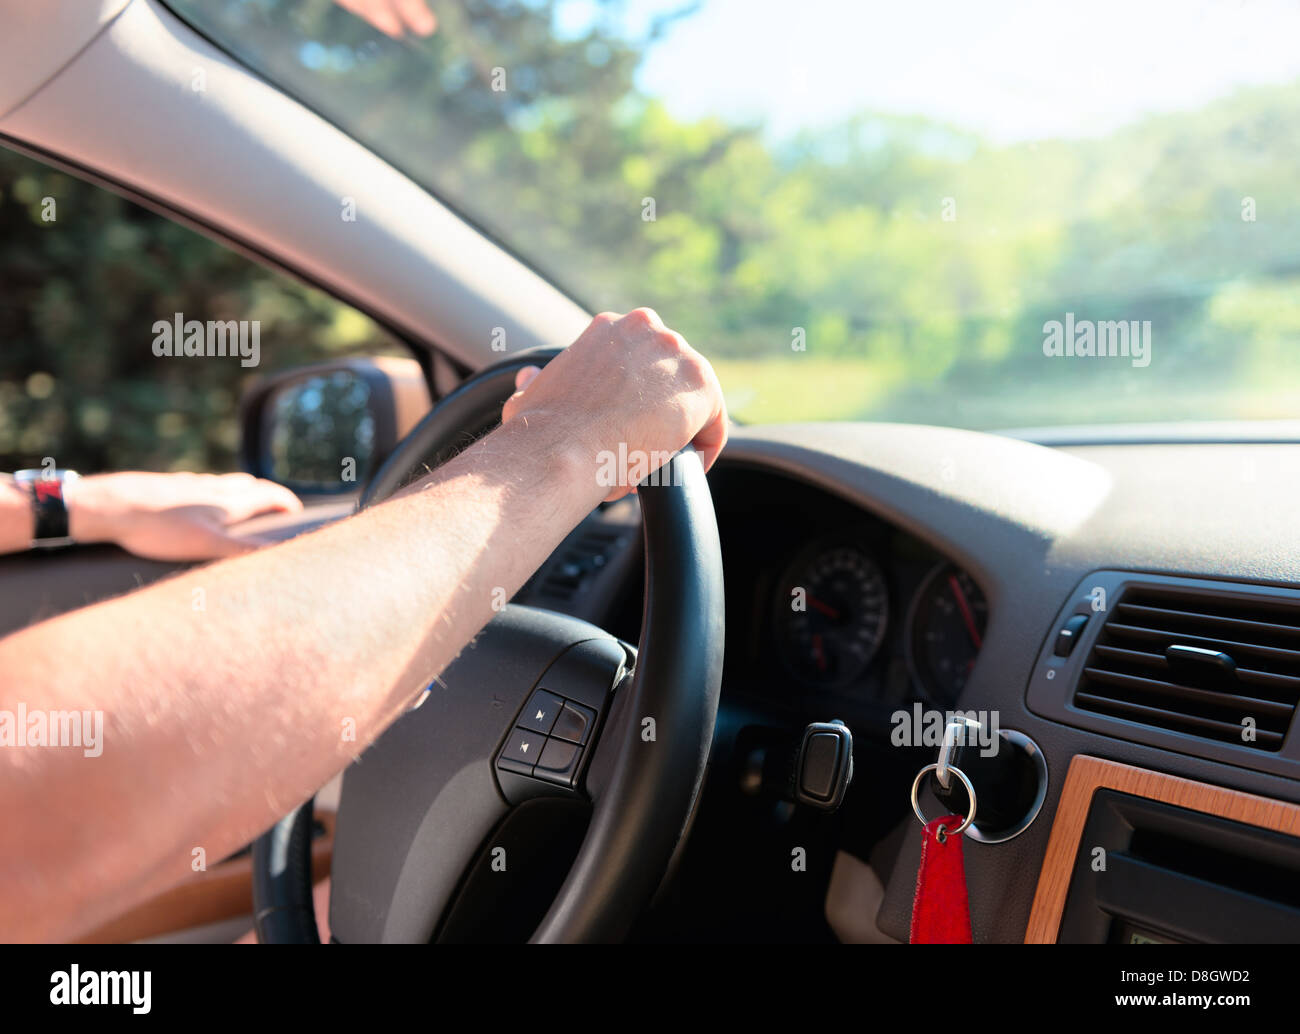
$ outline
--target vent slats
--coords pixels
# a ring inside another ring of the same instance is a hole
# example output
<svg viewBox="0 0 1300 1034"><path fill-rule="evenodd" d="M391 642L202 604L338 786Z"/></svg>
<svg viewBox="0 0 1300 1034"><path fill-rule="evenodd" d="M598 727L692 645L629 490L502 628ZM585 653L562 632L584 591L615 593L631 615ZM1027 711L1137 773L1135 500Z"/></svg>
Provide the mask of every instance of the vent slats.
<svg viewBox="0 0 1300 1034"><path fill-rule="evenodd" d="M1227 637L1212 638L1180 633L1177 641L1191 645L1223 649L1235 657L1256 656L1269 663L1282 666L1291 665L1300 673L1300 651L1269 647L1244 642ZM1149 642L1155 640L1167 641L1170 633L1166 630L1139 627L1113 621L1107 623L1107 632L1116 637L1132 640L1137 639Z"/></svg>
<svg viewBox="0 0 1300 1034"><path fill-rule="evenodd" d="M1300 699L1300 605L1278 597L1243 598L1232 594L1170 587L1130 586L1108 614L1085 665L1073 702L1081 709L1171 731L1268 751L1280 750Z"/></svg>
<svg viewBox="0 0 1300 1034"><path fill-rule="evenodd" d="M1170 710L1103 698L1081 692L1076 695L1076 702L1082 706L1092 704L1086 709L1097 710L1104 708L1118 712L1120 716L1142 721L1146 724L1168 728L1174 725L1187 725L1213 733L1224 734L1212 738L1239 737L1240 733L1239 727ZM1260 732L1260 739L1275 744L1271 749L1279 748L1283 738L1280 734L1269 732Z"/></svg>
<svg viewBox="0 0 1300 1034"><path fill-rule="evenodd" d="M1232 714L1242 714L1243 708L1251 712L1257 711L1289 718L1295 706L1232 693L1194 688L1184 684L1139 677L1097 668L1085 668L1085 675L1091 679L1160 696L1190 700L1212 707L1221 708ZM1240 733L1240 726L1234 728Z"/></svg>
<svg viewBox="0 0 1300 1034"><path fill-rule="evenodd" d="M1218 615L1211 617L1202 614L1143 605L1121 603L1117 608L1121 614L1155 619L1165 625L1184 625L1195 626L1207 623L1239 633L1264 634L1281 634L1300 643L1300 628L1261 621Z"/></svg>

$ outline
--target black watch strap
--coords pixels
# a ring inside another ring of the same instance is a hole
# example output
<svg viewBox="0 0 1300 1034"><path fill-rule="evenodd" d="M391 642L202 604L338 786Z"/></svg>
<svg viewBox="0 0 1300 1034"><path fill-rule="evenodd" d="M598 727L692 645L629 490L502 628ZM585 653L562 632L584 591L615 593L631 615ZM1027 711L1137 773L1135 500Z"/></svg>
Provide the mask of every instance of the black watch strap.
<svg viewBox="0 0 1300 1034"><path fill-rule="evenodd" d="M70 544L68 511L64 496L65 485L78 477L73 471L25 470L13 473L14 481L23 486L30 496L34 518L33 544L39 546L50 546Z"/></svg>

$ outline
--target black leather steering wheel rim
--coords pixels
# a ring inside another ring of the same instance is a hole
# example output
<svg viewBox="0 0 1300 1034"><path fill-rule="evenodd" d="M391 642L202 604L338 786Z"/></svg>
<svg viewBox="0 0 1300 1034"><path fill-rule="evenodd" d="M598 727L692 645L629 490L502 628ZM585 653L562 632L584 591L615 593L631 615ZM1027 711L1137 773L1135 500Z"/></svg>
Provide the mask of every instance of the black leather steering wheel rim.
<svg viewBox="0 0 1300 1034"><path fill-rule="evenodd" d="M544 366L562 350L556 349L536 349L508 358L469 378L442 399L393 451L368 482L359 504L362 509L388 498L414 478L441 465L499 424L502 404L515 392L515 378L518 372L530 366ZM412 457L422 466L412 465Z"/></svg>
<svg viewBox="0 0 1300 1034"><path fill-rule="evenodd" d="M626 689L628 719L604 734L617 738L612 773L595 807L585 840L563 886L531 940L539 942L620 940L657 888L691 812L703 778L711 745L721 680L724 629L721 554L712 502L700 459L689 445L671 459L654 481L639 487L646 555L646 590L635 675ZM515 374L525 366L546 364L558 351L523 352L474 376L440 402L386 460L363 493L362 507L387 499L424 468L432 469L499 423L501 404L513 393ZM261 941L308 943L318 941L307 864L311 815L311 801L276 825L254 845L254 912ZM647 747L640 722L653 716L658 733Z"/></svg>
<svg viewBox="0 0 1300 1034"><path fill-rule="evenodd" d="M255 841L252 848L252 878L254 926L260 943L320 943L314 907L310 866L310 842L313 823L313 800L309 799Z"/></svg>

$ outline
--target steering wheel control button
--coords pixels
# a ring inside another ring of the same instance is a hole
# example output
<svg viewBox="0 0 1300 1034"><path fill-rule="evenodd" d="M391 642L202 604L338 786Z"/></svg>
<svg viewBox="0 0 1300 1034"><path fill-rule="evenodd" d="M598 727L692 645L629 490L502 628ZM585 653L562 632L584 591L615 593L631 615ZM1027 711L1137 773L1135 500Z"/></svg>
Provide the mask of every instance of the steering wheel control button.
<svg viewBox="0 0 1300 1034"><path fill-rule="evenodd" d="M519 717L518 725L522 728L536 731L544 736L550 733L564 705L564 701L559 697L543 689L538 689L532 695Z"/></svg>
<svg viewBox="0 0 1300 1034"><path fill-rule="evenodd" d="M543 755L548 738L530 729L516 728L510 733L499 760L500 767L526 775L531 775L539 758Z"/></svg>
<svg viewBox="0 0 1300 1034"><path fill-rule="evenodd" d="M551 736L580 745L586 743L594 724L595 712L566 700L551 731Z"/></svg>
<svg viewBox="0 0 1300 1034"><path fill-rule="evenodd" d="M571 786L579 766L581 755L581 748L576 744L553 738L548 738L533 772L535 777Z"/></svg>
<svg viewBox="0 0 1300 1034"><path fill-rule="evenodd" d="M1089 614L1079 614L1071 617L1058 633L1054 648L1055 655L1059 657L1068 657L1076 644L1089 620Z"/></svg>

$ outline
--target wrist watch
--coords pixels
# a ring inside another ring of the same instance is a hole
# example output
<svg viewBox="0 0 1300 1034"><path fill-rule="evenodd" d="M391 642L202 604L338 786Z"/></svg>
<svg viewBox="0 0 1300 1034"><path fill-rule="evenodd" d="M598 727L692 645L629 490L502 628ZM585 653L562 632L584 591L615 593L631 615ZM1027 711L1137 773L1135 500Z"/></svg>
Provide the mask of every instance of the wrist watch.
<svg viewBox="0 0 1300 1034"><path fill-rule="evenodd" d="M69 534L69 520L64 489L79 478L79 474L74 470L40 468L19 470L12 474L13 481L29 493L34 517L33 546L47 548L70 545L74 543Z"/></svg>

